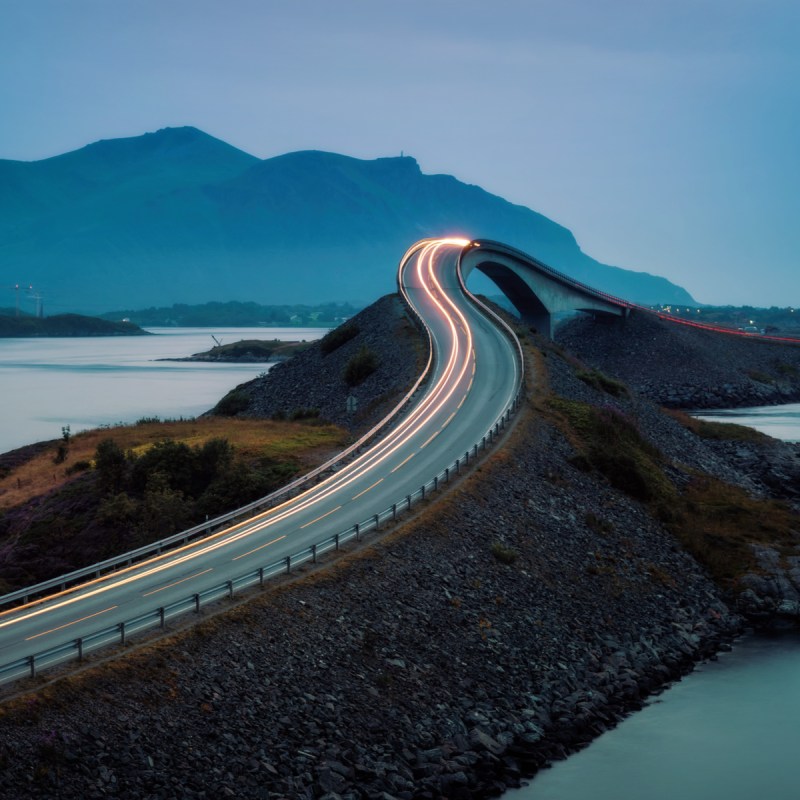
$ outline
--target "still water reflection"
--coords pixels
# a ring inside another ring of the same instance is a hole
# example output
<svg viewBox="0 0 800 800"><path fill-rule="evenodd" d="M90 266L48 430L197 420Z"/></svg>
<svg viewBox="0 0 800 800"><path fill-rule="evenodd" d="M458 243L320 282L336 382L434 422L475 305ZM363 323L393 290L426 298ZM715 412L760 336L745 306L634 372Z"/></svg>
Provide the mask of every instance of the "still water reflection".
<svg viewBox="0 0 800 800"><path fill-rule="evenodd" d="M736 644L732 653L722 654L717 662L705 664L579 753L538 774L528 787L504 793L504 800L723 800L797 800L800 796L800 634L777 637L746 637ZM708 418L748 425L777 438L800 442L800 404L707 413Z"/></svg>
<svg viewBox="0 0 800 800"><path fill-rule="evenodd" d="M796 800L800 795L800 638L788 636L773 638L751 636L738 642L732 653L722 654L718 660L704 665L582 751L538 774L528 787L507 792L503 800L753 800Z"/></svg>
<svg viewBox="0 0 800 800"><path fill-rule="evenodd" d="M155 359L183 357L210 349L214 344L212 335L225 344L244 339L312 340L321 337L327 329L310 328L198 329L153 329L154 336L121 337L0 339L0 453L32 442L60 437L62 426L69 425L72 432L123 422L133 422L146 415L163 418L193 417L211 408L230 389L271 368L264 364L218 364L159 361Z"/></svg>

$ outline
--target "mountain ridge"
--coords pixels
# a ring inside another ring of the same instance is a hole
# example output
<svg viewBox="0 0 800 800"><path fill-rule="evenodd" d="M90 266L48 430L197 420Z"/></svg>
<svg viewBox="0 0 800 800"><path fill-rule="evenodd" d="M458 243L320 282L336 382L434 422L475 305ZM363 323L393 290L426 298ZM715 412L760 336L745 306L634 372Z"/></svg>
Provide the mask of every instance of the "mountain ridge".
<svg viewBox="0 0 800 800"><path fill-rule="evenodd" d="M448 175L425 174L410 155L366 160L320 150L297 151L262 160L188 125L121 139L101 140L71 152L34 162L0 160L0 257L11 283L30 283L47 295L49 307L99 311L114 308L241 299L269 303L348 301L361 304L394 289L395 267L406 247L421 237L453 234L504 241L589 284L636 302L694 303L689 293L664 278L601 264L582 252L572 232L543 215Z"/></svg>

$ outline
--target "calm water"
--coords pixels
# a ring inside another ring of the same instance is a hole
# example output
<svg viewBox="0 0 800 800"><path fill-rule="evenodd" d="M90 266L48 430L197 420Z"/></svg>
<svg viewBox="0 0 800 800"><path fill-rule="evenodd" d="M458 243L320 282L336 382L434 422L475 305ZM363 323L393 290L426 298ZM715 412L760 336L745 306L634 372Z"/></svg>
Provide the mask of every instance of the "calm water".
<svg viewBox="0 0 800 800"><path fill-rule="evenodd" d="M504 794L504 800L723 800L797 800L800 796L800 634L772 638L749 636L736 643L732 653L722 654L718 661L705 664L582 751L538 774L527 787ZM778 438L800 442L800 404L702 414L709 418L749 425Z"/></svg>
<svg viewBox="0 0 800 800"><path fill-rule="evenodd" d="M800 728L800 639L794 636L778 638L749 637L737 644L732 653L722 654L717 662L705 664L613 730L600 737L586 749L538 774L528 787L504 793L504 800L729 800L796 800L800 795Z"/></svg>
<svg viewBox="0 0 800 800"><path fill-rule="evenodd" d="M800 442L800 404L796 403L777 406L769 406L729 410L711 411L695 414L699 418L745 425L752 427L770 436L788 441Z"/></svg>
<svg viewBox="0 0 800 800"><path fill-rule="evenodd" d="M197 329L152 329L154 336L120 337L0 339L0 453L32 442L60 437L62 426L69 425L72 432L122 422L133 422L145 416L157 416L161 418L193 417L211 408L230 389L269 369L267 364L250 365L160 362L155 359L187 356L210 349L214 344L212 334L224 344L246 339L312 340L321 337L327 329L309 328Z"/></svg>

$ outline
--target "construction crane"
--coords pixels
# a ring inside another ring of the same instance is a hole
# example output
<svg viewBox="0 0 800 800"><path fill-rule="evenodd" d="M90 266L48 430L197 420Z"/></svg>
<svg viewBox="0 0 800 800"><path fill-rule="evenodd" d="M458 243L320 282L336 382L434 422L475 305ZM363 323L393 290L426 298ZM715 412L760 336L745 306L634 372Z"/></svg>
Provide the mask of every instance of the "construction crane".
<svg viewBox="0 0 800 800"><path fill-rule="evenodd" d="M10 286L6 286L2 288L6 289L11 290L15 292L15 316L19 317L20 307L20 298L19 293L21 288L25 291L32 292L34 288L29 284L27 288L17 283L17 284Z"/></svg>
<svg viewBox="0 0 800 800"><path fill-rule="evenodd" d="M36 311L35 315L38 319L43 317L43 295L40 291L35 291L32 286L29 286L28 291L28 297L36 302Z"/></svg>

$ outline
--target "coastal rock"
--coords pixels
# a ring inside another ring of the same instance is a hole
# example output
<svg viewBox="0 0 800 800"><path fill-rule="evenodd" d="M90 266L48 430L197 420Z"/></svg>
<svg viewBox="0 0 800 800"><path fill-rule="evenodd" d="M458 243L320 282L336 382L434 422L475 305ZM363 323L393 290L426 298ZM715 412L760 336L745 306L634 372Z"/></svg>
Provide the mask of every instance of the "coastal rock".
<svg viewBox="0 0 800 800"><path fill-rule="evenodd" d="M800 554L783 562L769 547L759 554L761 573L741 589L736 612L727 607L721 592L649 509L576 460L575 444L540 407L529 404L503 446L445 497L393 535L373 543L332 569L261 594L240 609L12 704L0 718L0 749L4 791L14 797L202 797L417 800L495 797L524 776L584 745L643 703L644 698L727 645L744 626L740 611L759 617L796 609L785 576L800 570ZM533 382L546 382L557 395L622 413L635 420L638 431L664 453L666 476L679 487L687 474L673 464L719 476L757 496L770 496L762 449L750 443L736 450L700 439L637 394L609 397L578 379L574 362L545 347ZM298 357L247 389L251 413L270 416L282 402L307 407L316 401L314 387L336 379L359 343L346 352ZM391 361L393 374L414 378L417 352L383 344L382 358L401 353ZM374 324L410 325L396 299L381 301ZM344 390L336 385L330 414L340 414ZM304 357L311 377L288 368ZM496 557L498 542L513 559ZM383 377L369 390L377 401Z"/></svg>

